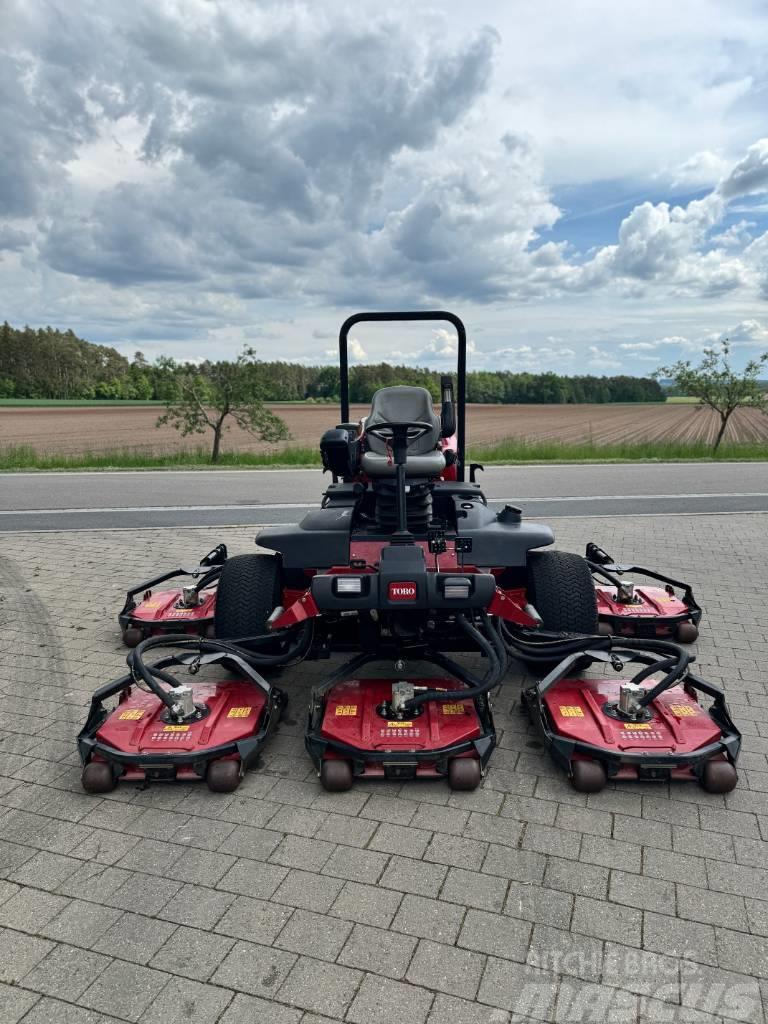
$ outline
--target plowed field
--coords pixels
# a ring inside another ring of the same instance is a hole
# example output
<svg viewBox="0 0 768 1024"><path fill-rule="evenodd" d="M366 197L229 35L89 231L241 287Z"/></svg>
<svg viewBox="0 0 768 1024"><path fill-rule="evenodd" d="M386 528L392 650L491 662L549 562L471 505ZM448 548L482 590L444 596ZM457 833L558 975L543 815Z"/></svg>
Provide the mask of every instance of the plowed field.
<svg viewBox="0 0 768 1024"><path fill-rule="evenodd" d="M705 441L714 439L719 421L713 412L684 404L620 404L612 405L470 405L467 410L469 444L485 444L511 438L534 440L560 440L567 443L591 441L598 445L629 441ZM184 439L170 427L155 428L158 407L86 408L0 408L0 448L27 444L42 454L78 455L90 452L128 450L146 454L162 454L209 445L209 435L193 435ZM334 406L278 405L272 409L289 423L293 445L316 446L323 431L336 424L338 413ZM768 441L768 416L747 408L734 413L725 438L732 441ZM224 439L224 451L266 451L284 446L262 444L233 426ZM353 406L352 419L365 413L366 406Z"/></svg>

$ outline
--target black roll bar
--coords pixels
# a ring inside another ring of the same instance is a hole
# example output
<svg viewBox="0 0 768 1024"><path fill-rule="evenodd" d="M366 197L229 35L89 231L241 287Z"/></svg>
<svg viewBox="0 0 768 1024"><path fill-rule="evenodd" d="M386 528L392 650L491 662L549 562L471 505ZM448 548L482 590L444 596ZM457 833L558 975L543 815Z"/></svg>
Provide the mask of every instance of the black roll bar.
<svg viewBox="0 0 768 1024"><path fill-rule="evenodd" d="M457 378L457 456L458 460L457 475L459 481L465 480L466 415L466 331L463 323L457 315L447 311L432 311L398 312L366 312L355 314L346 319L341 327L339 336L340 398L340 422L345 423L349 422L349 390L348 335L352 327L360 322L445 321L451 323L456 330L458 339Z"/></svg>

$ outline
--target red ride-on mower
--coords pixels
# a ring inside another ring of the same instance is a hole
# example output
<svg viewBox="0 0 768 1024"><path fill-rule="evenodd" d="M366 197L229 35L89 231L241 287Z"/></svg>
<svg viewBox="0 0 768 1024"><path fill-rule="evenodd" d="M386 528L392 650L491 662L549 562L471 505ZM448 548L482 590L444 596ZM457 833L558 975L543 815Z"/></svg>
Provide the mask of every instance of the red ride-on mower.
<svg viewBox="0 0 768 1024"><path fill-rule="evenodd" d="M333 477L318 509L308 513L299 524L265 528L256 538L258 545L273 552L229 557L221 572L216 599L215 636L240 637L264 633L270 622L282 628L306 619L314 587L342 575L351 577L346 586L353 587L383 566L385 553L407 544L419 550L429 579L441 573L461 576L492 575L498 590L496 598L506 610L505 621L560 632L597 633L596 594L587 561L575 553L538 550L553 543L553 532L545 525L524 521L520 510L510 505L498 511L491 509L478 483L465 478L466 333L460 318L449 312L363 313L350 317L340 329L340 425L325 432L319 444L324 467ZM364 322L447 321L457 330L457 377L442 376L440 416L435 413L432 396L425 388L408 386L385 387L374 393L370 411L359 423L349 423L348 334L355 324ZM325 607L316 620L311 658L341 651L371 650L392 636L419 637L440 652L478 650L446 610L432 616L405 591L383 617L374 604ZM400 464L394 450L404 436L406 452ZM404 510L398 505L404 491Z"/></svg>
<svg viewBox="0 0 768 1024"><path fill-rule="evenodd" d="M204 779L212 791L227 792L236 789L247 767L255 760L287 703L284 693L266 681L257 668L303 657L309 637L308 628L293 631L292 641L280 655L267 655L233 644L181 635L157 636L141 642L128 656L129 673L100 688L93 696L88 718L78 737L78 750L83 764L82 785L90 793L110 792L120 780L146 784L157 781L188 781ZM169 670L186 668L195 677L202 667L219 667L230 673L225 679L182 682ZM151 665L143 657L152 648L173 651ZM104 705L116 696L117 705L111 711Z"/></svg>
<svg viewBox="0 0 768 1024"><path fill-rule="evenodd" d="M709 793L726 793L737 785L736 763L742 739L730 717L722 690L689 671L691 657L673 644L662 641L587 637L548 675L524 690L523 702L555 763L566 770L575 789L584 792L598 792L610 781L640 781L659 782L695 780ZM572 677L575 673L591 666L610 665L619 674L631 663L645 666L630 678ZM712 699L709 708L704 707L699 696ZM661 674L661 679L653 682L650 677Z"/></svg>
<svg viewBox="0 0 768 1024"><path fill-rule="evenodd" d="M607 635L672 639L684 643L692 643L698 638L702 610L694 598L691 586L656 572L634 565L617 564L606 552L593 543L588 543L586 550L586 558L595 580L600 633ZM662 583L663 588L622 578L627 573L643 576Z"/></svg>
<svg viewBox="0 0 768 1024"><path fill-rule="evenodd" d="M175 569L128 589L125 603L118 616L124 644L129 647L134 647L149 636L184 632L191 635L212 636L217 582L227 558L227 549L222 543L208 553L194 569ZM158 585L181 576L188 576L195 582L184 587L165 590L154 590ZM136 596L143 595L137 604Z"/></svg>

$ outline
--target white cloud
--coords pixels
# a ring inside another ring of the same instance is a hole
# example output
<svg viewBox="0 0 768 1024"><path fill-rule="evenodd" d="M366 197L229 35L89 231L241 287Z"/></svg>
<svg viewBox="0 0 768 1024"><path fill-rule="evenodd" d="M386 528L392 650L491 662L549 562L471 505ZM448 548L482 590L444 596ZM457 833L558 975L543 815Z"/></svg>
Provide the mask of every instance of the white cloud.
<svg viewBox="0 0 768 1024"><path fill-rule="evenodd" d="M194 351L207 342L223 353L255 322L276 321L289 359L330 330L340 310L459 304L484 347L472 349L473 364L592 365L651 354L649 335L701 339L712 325L746 322L768 297L768 237L760 197L768 192L768 139L763 138L768 16L757 11L732 11L724 41L717 0L578 5L525 7L484 0L472 5L439 4L428 11L395 0L384 16L375 5L250 3L245 0L138 0L133 4L15 0L0 78L4 94L0 197L4 313L17 323L53 321L102 340ZM599 199L600 179L619 179L622 195L646 195L586 253L553 199L552 185L591 185ZM436 334L427 343L400 341L402 358L441 363L453 359L450 339ZM675 204L675 190L704 188L707 195ZM288 322L299 315L318 319L301 334Z"/></svg>
<svg viewBox="0 0 768 1024"><path fill-rule="evenodd" d="M596 345L590 345L588 349L589 353L588 364L591 370L602 371L613 371L620 370L623 364L614 354Z"/></svg>

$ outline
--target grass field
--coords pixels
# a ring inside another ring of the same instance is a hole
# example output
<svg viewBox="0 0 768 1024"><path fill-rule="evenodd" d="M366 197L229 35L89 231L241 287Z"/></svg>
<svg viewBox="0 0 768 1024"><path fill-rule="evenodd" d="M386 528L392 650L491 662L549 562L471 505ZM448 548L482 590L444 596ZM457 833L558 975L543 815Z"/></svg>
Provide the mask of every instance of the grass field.
<svg viewBox="0 0 768 1024"><path fill-rule="evenodd" d="M724 443L714 454L709 445L698 443L691 444L671 441L664 443L570 444L559 442L529 442L511 439L492 445L470 447L468 461L489 465L552 462L658 462L703 460L708 461L762 461L768 459L768 445L764 443ZM30 447L16 446L0 449L0 471L99 469L137 469L210 468L209 451L205 449L150 455L124 450L84 453L80 455L43 455ZM297 467L319 466L319 449L305 446L289 447L268 453L238 452L223 453L218 466L234 468Z"/></svg>
<svg viewBox="0 0 768 1024"><path fill-rule="evenodd" d="M708 457L720 422L712 411L689 403L603 405L469 405L467 412L468 445L474 461L498 462L695 459ZM116 408L114 404L89 407L0 407L0 469L115 467L161 467L207 464L210 434L182 437L169 426L156 428L158 408L138 405ZM339 421L336 407L303 403L272 406L290 427L291 437L287 444L267 444L234 427L223 436L224 464L244 466L317 465L319 439L324 431ZM754 409L740 409L733 415L717 458L768 459L768 416ZM350 410L353 421L366 414L369 408L359 405Z"/></svg>
<svg viewBox="0 0 768 1024"><path fill-rule="evenodd" d="M0 408L51 408L55 409L78 408L102 408L106 407L121 409L133 407L158 406L164 406L164 402L160 400L78 400L74 399L70 400L0 398Z"/></svg>

